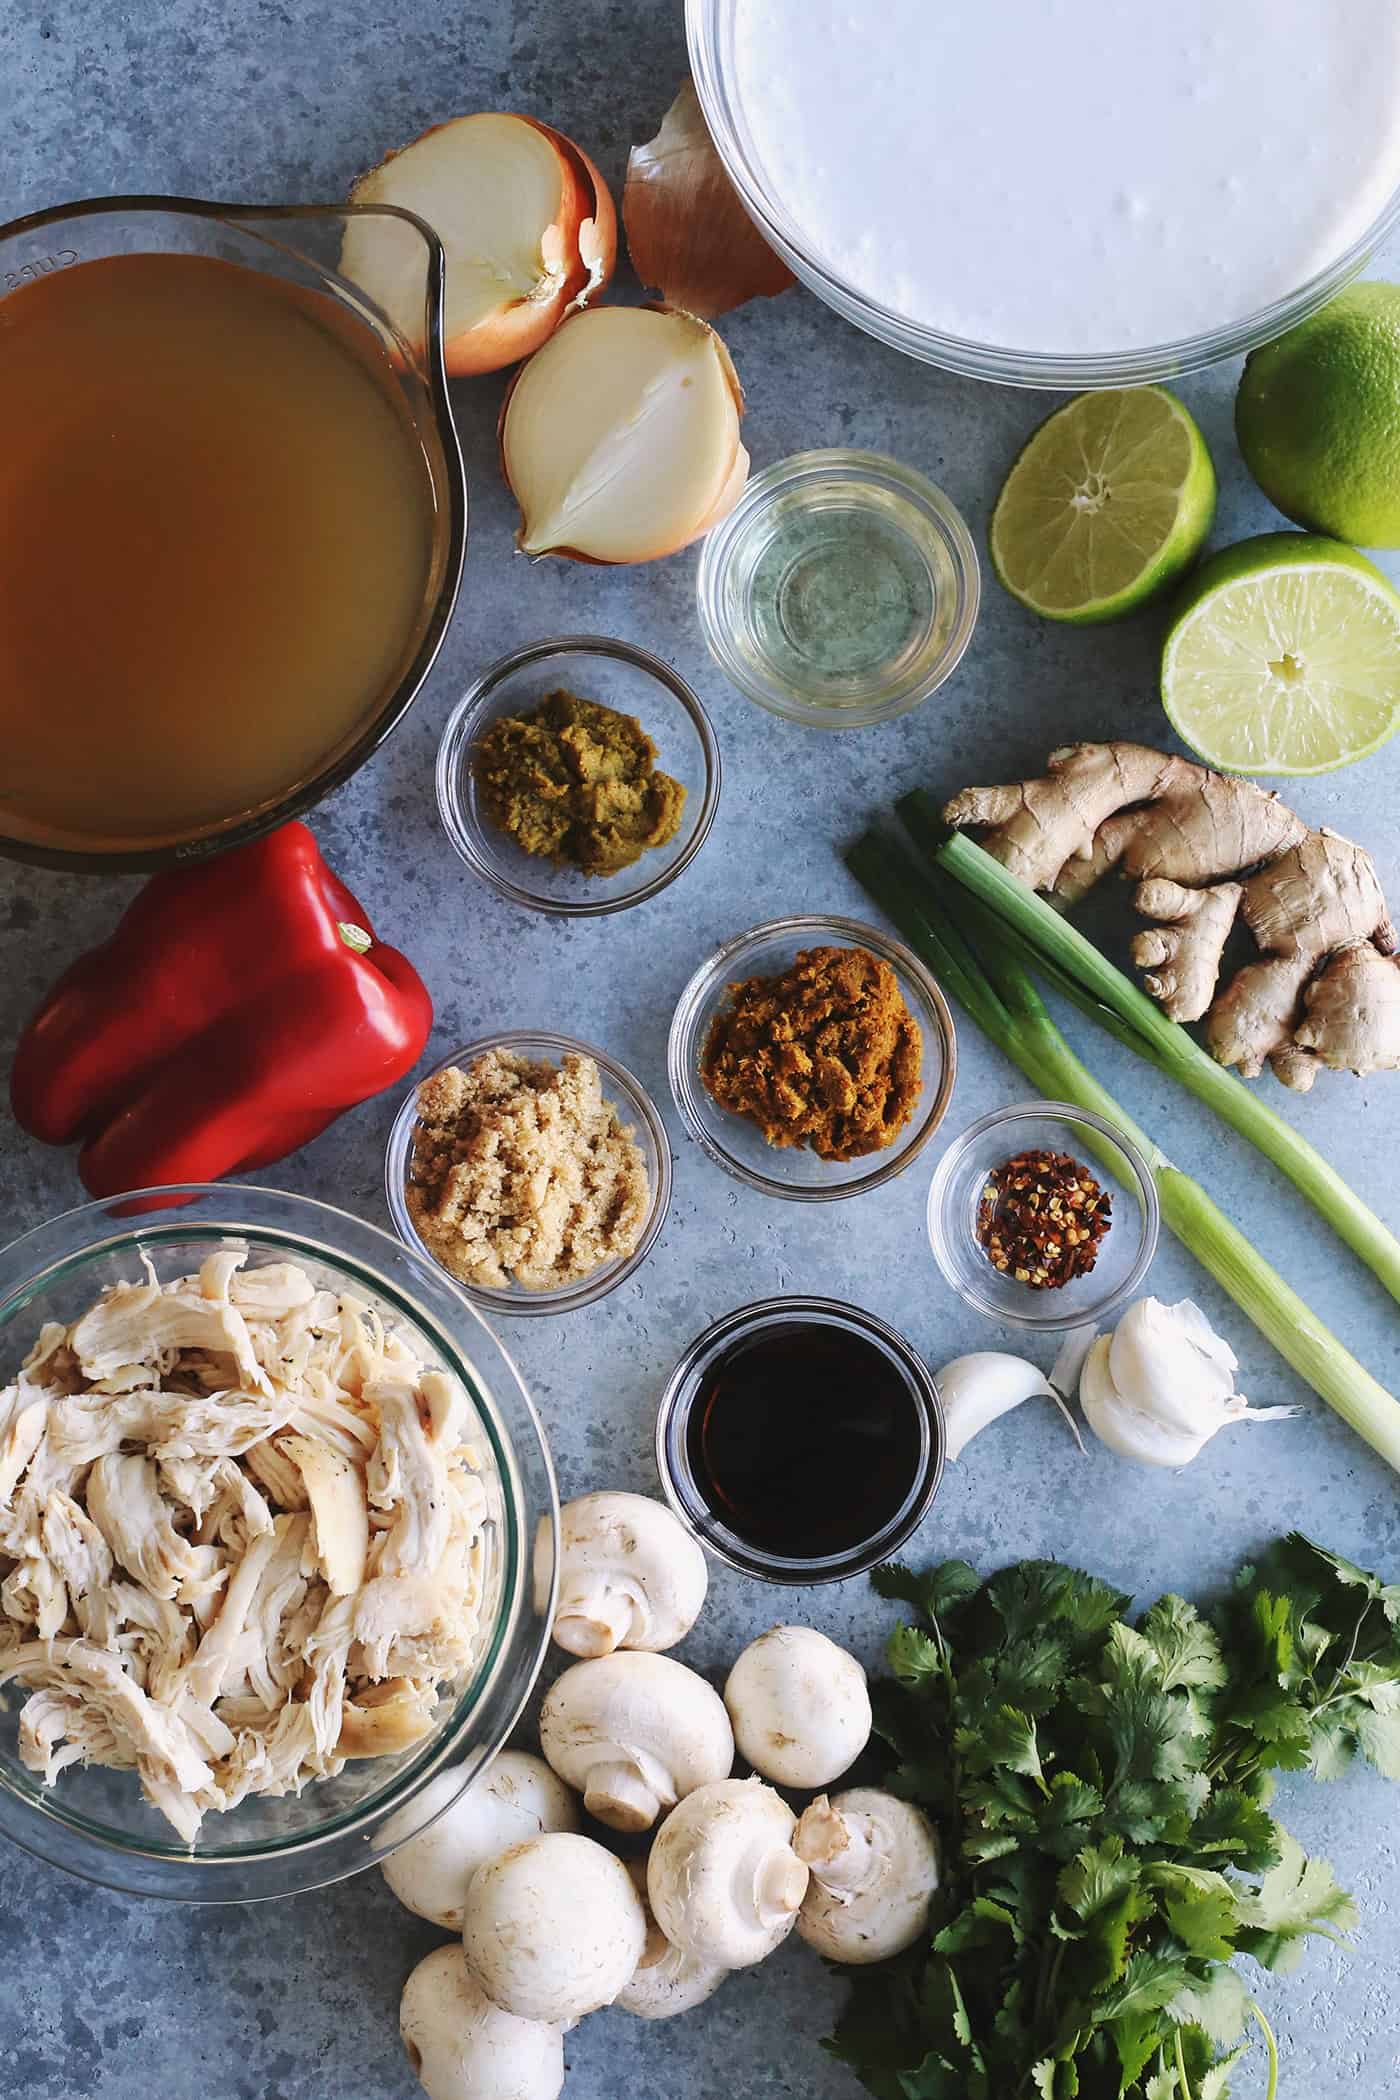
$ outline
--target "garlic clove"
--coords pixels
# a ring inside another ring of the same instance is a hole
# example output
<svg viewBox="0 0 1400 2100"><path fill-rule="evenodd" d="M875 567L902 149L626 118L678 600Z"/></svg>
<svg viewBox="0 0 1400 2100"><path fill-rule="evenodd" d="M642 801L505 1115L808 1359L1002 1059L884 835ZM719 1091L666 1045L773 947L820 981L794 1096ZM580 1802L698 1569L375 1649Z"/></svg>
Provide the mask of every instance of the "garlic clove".
<svg viewBox="0 0 1400 2100"><path fill-rule="evenodd" d="M944 1413L946 1458L956 1461L972 1438L992 1422L1033 1396L1057 1397L1039 1368L1025 1360L1002 1352L975 1352L954 1359L935 1375Z"/></svg>
<svg viewBox="0 0 1400 2100"><path fill-rule="evenodd" d="M1190 1299L1179 1301L1168 1309L1181 1331L1199 1351L1228 1374L1232 1386L1234 1374L1238 1369L1238 1359L1227 1341L1214 1330L1202 1309Z"/></svg>
<svg viewBox="0 0 1400 2100"><path fill-rule="evenodd" d="M351 190L351 204L392 204L415 212L437 231L447 258L444 314L445 364L454 377L490 372L530 355L574 308L581 306L611 277L616 251L616 217L611 197L595 166L572 141L535 119L510 112L479 112L434 126L361 177ZM340 258L343 272L374 295L410 342L422 344L423 246L383 220L367 217L348 223Z"/></svg>
<svg viewBox="0 0 1400 2100"><path fill-rule="evenodd" d="M1071 1329L1064 1337L1048 1376L1049 1383L1056 1394L1066 1400L1073 1397L1077 1389L1082 1369L1090 1349L1100 1330L1093 1324Z"/></svg>
<svg viewBox="0 0 1400 2100"><path fill-rule="evenodd" d="M693 83L686 79L653 139L631 149L621 203L630 260L642 284L658 290L663 300L699 317L711 318L757 296L774 296L794 285L795 277L764 239L739 200L711 138Z"/></svg>
<svg viewBox="0 0 1400 2100"><path fill-rule="evenodd" d="M521 509L520 548L530 555L557 554L611 565L657 559L690 543L732 508L747 478L749 461L739 436L743 397L728 351L706 323L669 309L604 307L574 315L517 374L501 413L500 442L503 471Z"/></svg>

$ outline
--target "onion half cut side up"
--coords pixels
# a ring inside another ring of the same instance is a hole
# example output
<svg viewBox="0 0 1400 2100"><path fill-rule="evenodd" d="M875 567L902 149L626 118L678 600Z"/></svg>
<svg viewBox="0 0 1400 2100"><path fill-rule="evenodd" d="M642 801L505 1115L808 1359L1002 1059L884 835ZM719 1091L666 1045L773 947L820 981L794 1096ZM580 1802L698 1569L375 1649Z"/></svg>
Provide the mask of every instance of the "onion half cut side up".
<svg viewBox="0 0 1400 2100"><path fill-rule="evenodd" d="M448 120L387 157L352 187L350 203L398 205L416 213L437 231L446 253L445 358L448 373L459 378L494 371L529 356L546 340L569 312L586 304L612 277L618 230L612 198L594 164L572 141L535 119L510 113L484 112ZM373 296L409 342L421 344L424 299L421 245L401 227L368 217L348 223L342 246L341 270Z"/></svg>
<svg viewBox="0 0 1400 2100"><path fill-rule="evenodd" d="M621 564L660 558L690 544L733 508L748 476L749 458L739 438L744 399L729 353L713 329L689 314L662 307L605 307L573 315L516 375L501 412L500 441L503 473L522 511L517 545L532 557L551 553L591 562Z"/></svg>

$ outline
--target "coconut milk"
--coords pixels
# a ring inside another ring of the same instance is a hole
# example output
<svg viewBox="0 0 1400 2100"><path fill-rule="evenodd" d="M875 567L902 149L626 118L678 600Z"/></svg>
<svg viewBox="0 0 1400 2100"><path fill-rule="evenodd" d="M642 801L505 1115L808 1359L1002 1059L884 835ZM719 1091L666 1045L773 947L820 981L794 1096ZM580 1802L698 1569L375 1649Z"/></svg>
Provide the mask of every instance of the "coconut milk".
<svg viewBox="0 0 1400 2100"><path fill-rule="evenodd" d="M1400 183L1400 9L1394 0L1161 0L1154 8L1115 0L787 0L733 0L736 96L768 191L801 232L801 248L868 298L934 330L1002 347L1044 353L1114 353L1191 337L1240 320L1295 290L1363 235Z"/></svg>

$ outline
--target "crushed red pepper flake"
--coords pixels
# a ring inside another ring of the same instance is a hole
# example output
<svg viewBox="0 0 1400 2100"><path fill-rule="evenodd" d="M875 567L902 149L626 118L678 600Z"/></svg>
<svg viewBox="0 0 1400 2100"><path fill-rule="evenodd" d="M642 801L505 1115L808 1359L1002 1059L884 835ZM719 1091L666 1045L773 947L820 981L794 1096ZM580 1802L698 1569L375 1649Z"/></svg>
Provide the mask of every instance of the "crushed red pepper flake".
<svg viewBox="0 0 1400 2100"><path fill-rule="evenodd" d="M975 1224L976 1239L995 1268L1032 1289L1058 1289L1094 1268L1099 1246L1111 1225L1111 1196L1070 1154L1036 1149L1017 1154L989 1172L979 1198Z"/></svg>

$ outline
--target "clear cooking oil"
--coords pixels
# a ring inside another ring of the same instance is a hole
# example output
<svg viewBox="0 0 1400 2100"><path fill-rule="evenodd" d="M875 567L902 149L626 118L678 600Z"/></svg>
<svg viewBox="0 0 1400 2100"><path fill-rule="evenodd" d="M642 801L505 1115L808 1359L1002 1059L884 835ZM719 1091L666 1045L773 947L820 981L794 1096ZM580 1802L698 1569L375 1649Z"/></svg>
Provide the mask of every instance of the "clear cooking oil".
<svg viewBox="0 0 1400 2100"><path fill-rule="evenodd" d="M849 727L901 713L944 681L963 651L975 618L978 586L976 555L960 516L932 484L887 459L853 452L823 452L787 460L752 484L734 513L712 533L703 554L700 584L701 616L713 652L741 689L779 713L832 727Z"/></svg>

